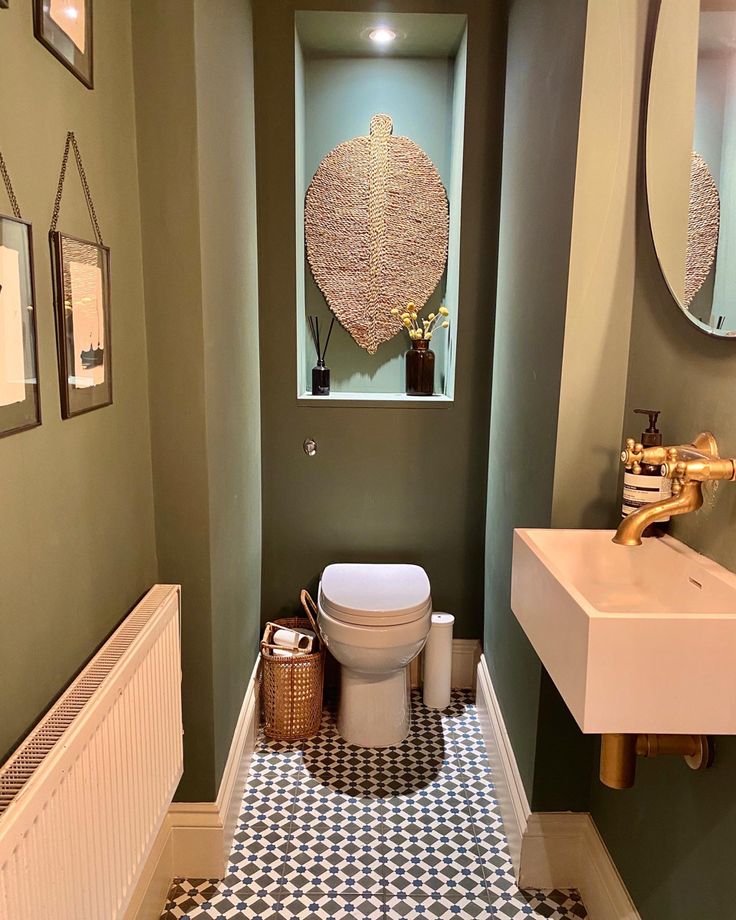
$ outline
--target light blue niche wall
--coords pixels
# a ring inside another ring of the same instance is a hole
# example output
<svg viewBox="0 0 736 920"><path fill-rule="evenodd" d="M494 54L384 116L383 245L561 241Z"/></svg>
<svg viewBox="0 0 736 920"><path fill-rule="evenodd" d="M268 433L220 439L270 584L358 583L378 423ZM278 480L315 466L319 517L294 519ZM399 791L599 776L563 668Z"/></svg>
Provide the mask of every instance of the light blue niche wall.
<svg viewBox="0 0 736 920"><path fill-rule="evenodd" d="M296 47L297 263L298 395L303 398L311 392L311 370L315 362L315 351L304 319L308 313L320 318L320 331L328 329L332 314L313 278L304 253L303 206L305 191L324 156L340 143L368 133L371 116L383 112L393 117L393 134L408 136L426 152L438 170L450 200L451 233L448 269L421 315L425 316L445 302L452 313L451 328L437 333L431 343L436 355L435 392L446 399L453 395L455 336L457 317L458 258L465 82L465 39L453 58L331 57L310 57L303 54L297 37ZM410 344L405 332L382 344L374 356L358 346L347 331L336 320L325 363L330 369L332 393L400 399L405 390L404 355Z"/></svg>

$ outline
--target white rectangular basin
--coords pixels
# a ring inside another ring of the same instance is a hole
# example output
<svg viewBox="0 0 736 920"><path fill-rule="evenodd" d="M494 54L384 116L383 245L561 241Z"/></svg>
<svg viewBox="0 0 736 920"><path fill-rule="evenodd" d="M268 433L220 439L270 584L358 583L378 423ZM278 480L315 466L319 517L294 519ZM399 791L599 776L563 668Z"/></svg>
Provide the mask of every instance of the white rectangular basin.
<svg viewBox="0 0 736 920"><path fill-rule="evenodd" d="M670 537L645 539L640 547L626 547L611 543L614 531L517 529L514 533L511 604L514 613L577 722L585 733L736 734L736 575Z"/></svg>

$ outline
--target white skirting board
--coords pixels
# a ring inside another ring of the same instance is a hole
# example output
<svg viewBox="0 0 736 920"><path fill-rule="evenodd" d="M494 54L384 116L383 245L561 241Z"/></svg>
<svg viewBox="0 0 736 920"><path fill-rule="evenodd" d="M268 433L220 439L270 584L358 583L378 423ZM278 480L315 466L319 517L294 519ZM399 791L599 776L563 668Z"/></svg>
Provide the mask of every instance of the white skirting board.
<svg viewBox="0 0 736 920"><path fill-rule="evenodd" d="M638 913L589 813L532 813L488 669L486 659L482 656L478 665L476 698L479 717L494 775L494 782L511 854L511 858L520 888L577 888L581 893L591 920L641 920Z"/></svg>
<svg viewBox="0 0 736 920"><path fill-rule="evenodd" d="M259 711L257 662L248 683L216 801L200 803L172 803L153 848L144 873L125 916L125 920L158 920L173 878L222 878L225 873L227 857L230 851L251 759L255 746Z"/></svg>
<svg viewBox="0 0 736 920"><path fill-rule="evenodd" d="M452 640L451 684L453 688L462 689L475 689L477 666L482 652L479 640L459 639ZM416 689L422 686L423 654L420 654L410 665L411 686Z"/></svg>

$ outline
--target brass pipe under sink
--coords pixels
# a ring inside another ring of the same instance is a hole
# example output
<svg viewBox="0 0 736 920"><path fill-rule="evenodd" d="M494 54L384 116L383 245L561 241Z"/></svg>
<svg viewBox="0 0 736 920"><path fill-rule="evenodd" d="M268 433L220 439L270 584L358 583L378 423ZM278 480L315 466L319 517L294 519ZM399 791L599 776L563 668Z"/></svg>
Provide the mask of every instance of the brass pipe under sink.
<svg viewBox="0 0 736 920"><path fill-rule="evenodd" d="M652 757L667 755L681 755L692 770L700 770L713 766L714 752L712 741L705 735L647 734L602 734L601 739L600 766L600 778L602 783L612 789L624 789L633 787L636 773L637 756Z"/></svg>
<svg viewBox="0 0 736 920"><path fill-rule="evenodd" d="M602 783L612 789L623 789L633 787L636 771L636 742L637 736L632 734L603 734L601 738L600 767L600 778Z"/></svg>

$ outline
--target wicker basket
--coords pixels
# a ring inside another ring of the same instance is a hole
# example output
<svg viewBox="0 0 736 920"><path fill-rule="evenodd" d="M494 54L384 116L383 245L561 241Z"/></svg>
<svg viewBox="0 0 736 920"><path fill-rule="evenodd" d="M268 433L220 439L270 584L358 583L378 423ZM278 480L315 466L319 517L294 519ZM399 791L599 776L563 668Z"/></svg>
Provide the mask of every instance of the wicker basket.
<svg viewBox="0 0 736 920"><path fill-rule="evenodd" d="M301 600L307 616L280 619L273 621L279 626L290 629L311 629L319 639L319 651L287 657L278 657L273 654L274 646L262 641L261 646L262 669L261 680L261 696L264 733L273 740L292 741L310 738L318 732L321 722L325 656L324 647L315 618L316 606L308 592L302 591Z"/></svg>

